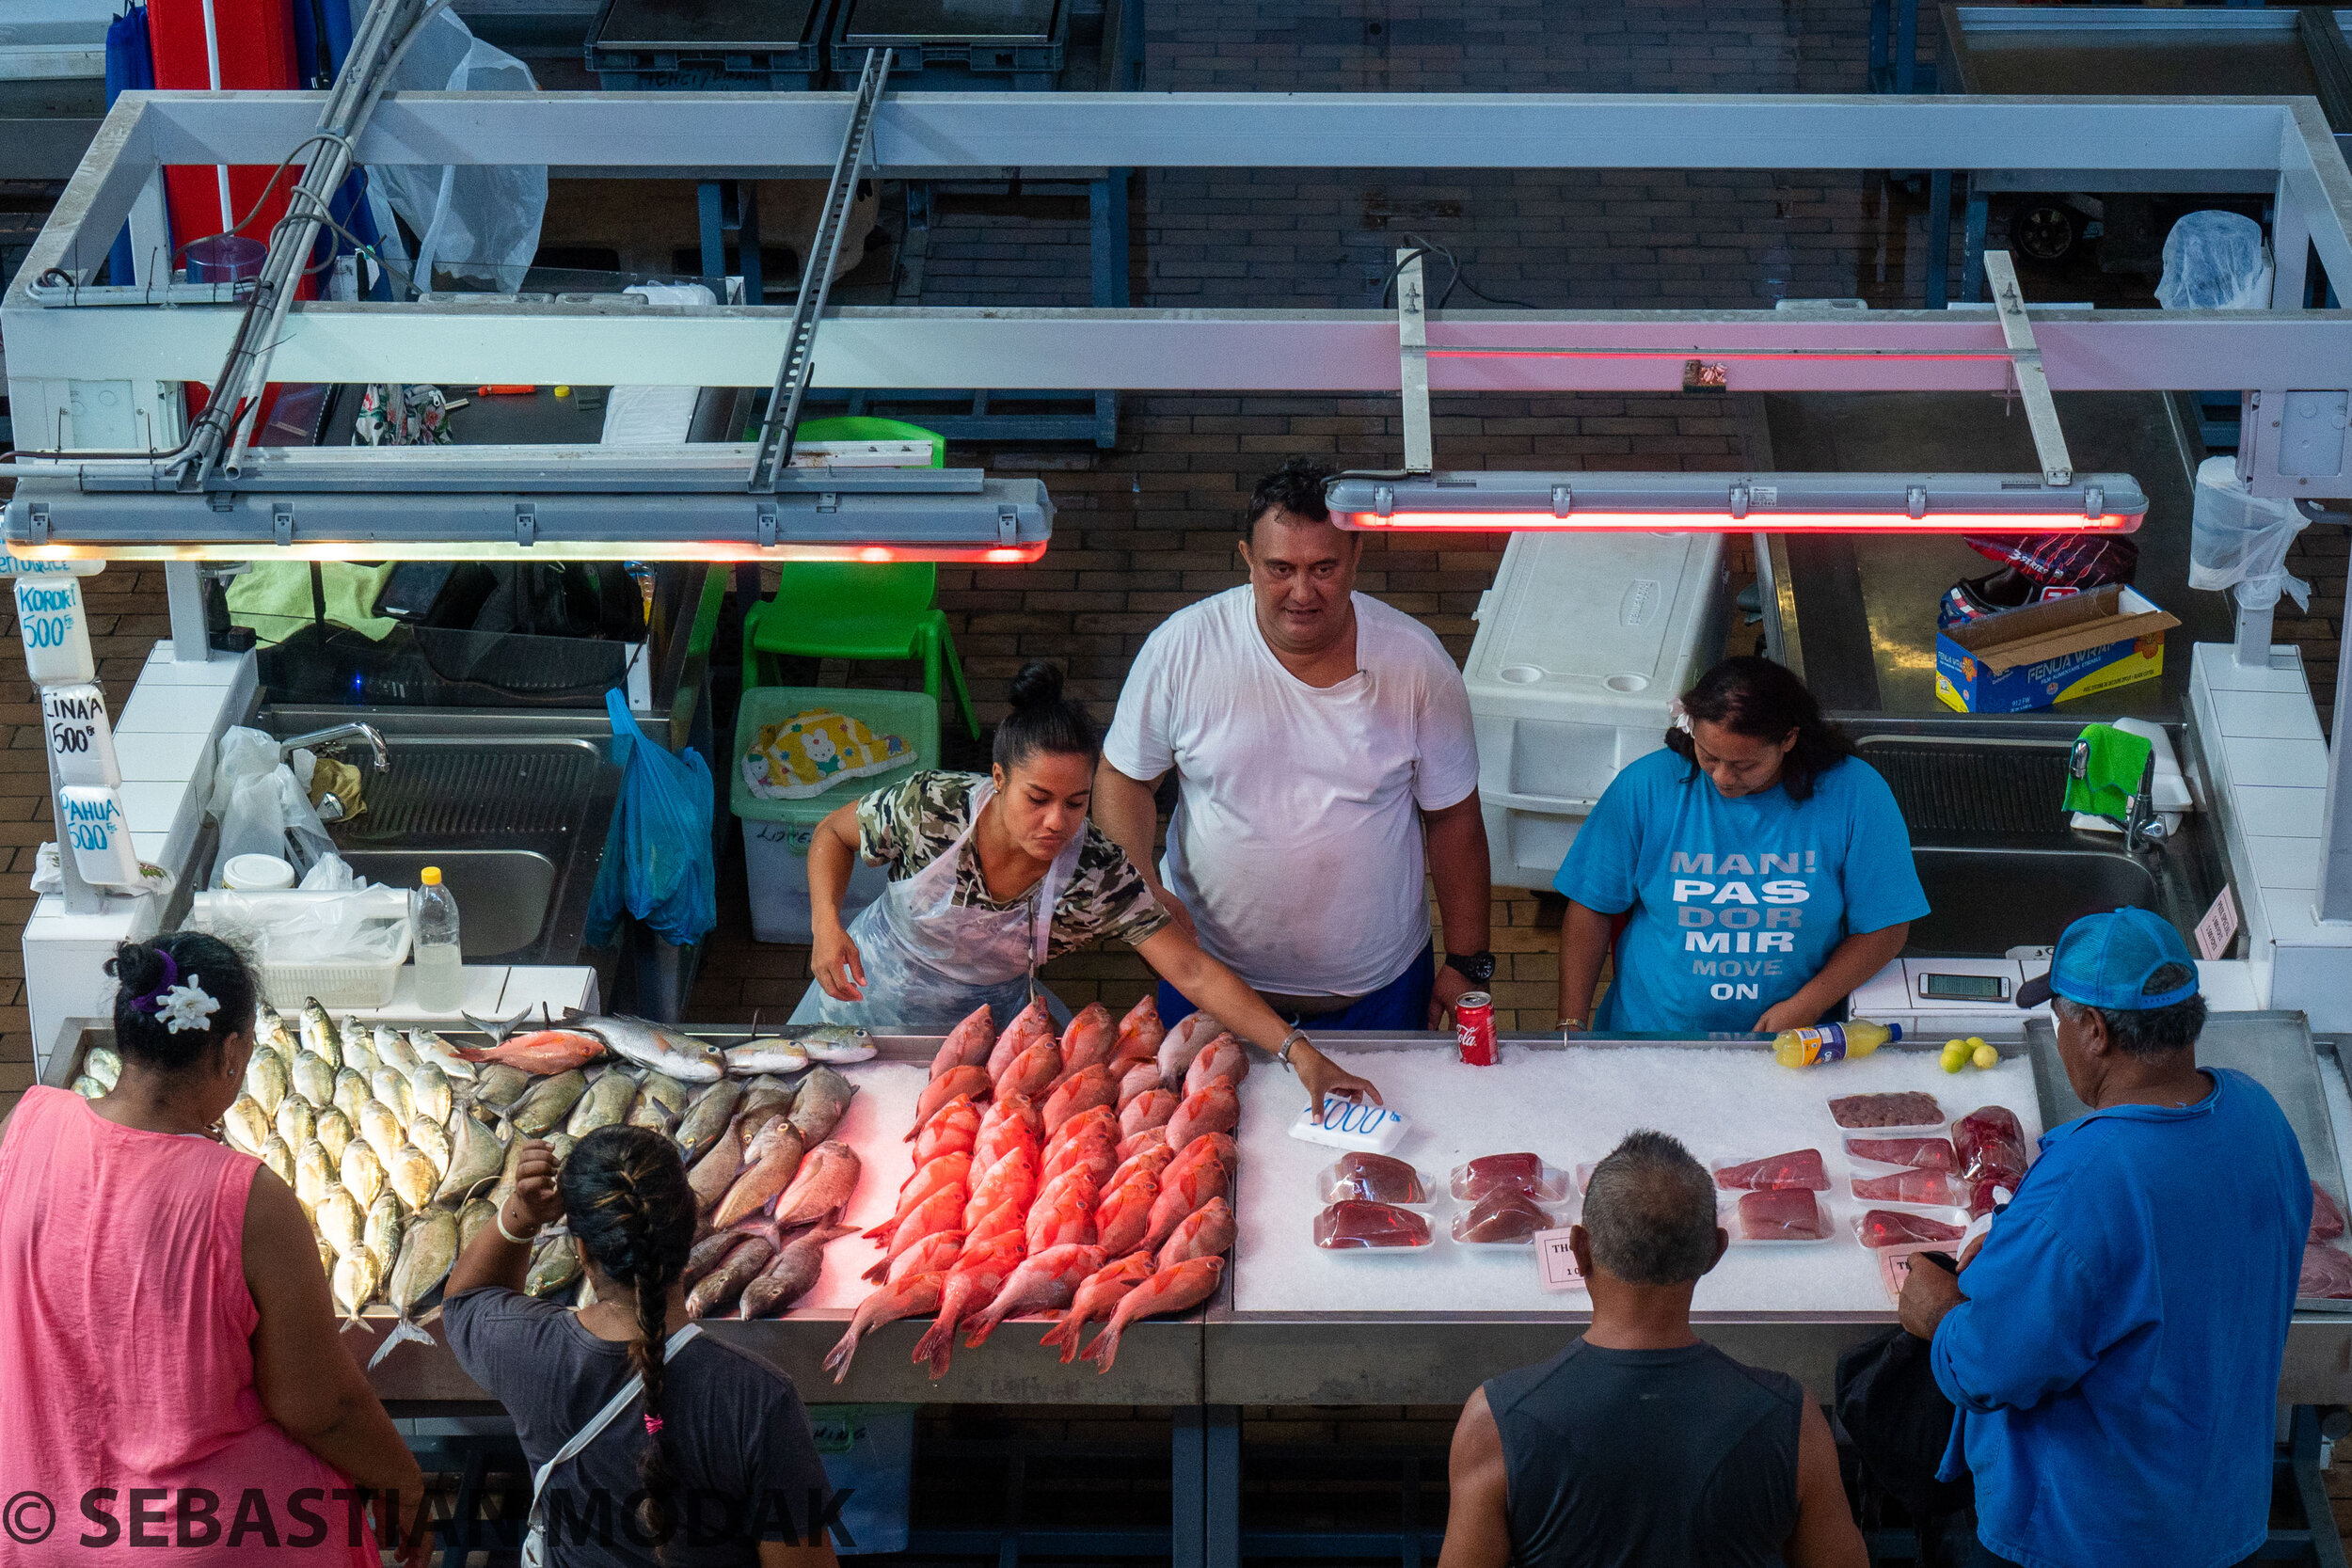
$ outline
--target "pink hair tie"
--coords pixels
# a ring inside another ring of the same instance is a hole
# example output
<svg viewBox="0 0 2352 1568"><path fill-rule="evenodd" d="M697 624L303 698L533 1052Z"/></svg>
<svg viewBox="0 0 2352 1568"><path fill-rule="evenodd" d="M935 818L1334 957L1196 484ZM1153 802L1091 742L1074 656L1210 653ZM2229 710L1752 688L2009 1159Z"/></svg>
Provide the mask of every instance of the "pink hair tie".
<svg viewBox="0 0 2352 1568"><path fill-rule="evenodd" d="M663 1421L661 1418L654 1415L648 1415L644 1418L644 1428L649 1435L658 1436L663 1429Z"/></svg>

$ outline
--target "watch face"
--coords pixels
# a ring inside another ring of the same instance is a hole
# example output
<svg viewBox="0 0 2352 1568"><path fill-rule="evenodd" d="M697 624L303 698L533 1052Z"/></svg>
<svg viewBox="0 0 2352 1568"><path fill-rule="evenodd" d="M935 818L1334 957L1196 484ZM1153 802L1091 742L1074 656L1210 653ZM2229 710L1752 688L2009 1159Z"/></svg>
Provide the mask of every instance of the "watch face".
<svg viewBox="0 0 2352 1568"><path fill-rule="evenodd" d="M1476 958L1450 956L1446 963L1476 984L1485 984L1492 977L1497 962L1492 956L1481 956Z"/></svg>

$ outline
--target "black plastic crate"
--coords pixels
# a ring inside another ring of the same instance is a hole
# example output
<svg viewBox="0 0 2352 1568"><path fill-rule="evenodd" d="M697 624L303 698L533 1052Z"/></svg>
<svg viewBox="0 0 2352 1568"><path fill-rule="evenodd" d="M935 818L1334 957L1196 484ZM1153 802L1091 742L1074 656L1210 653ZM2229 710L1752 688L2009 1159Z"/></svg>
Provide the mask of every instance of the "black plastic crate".
<svg viewBox="0 0 2352 1568"><path fill-rule="evenodd" d="M889 87L899 90L963 90L1009 87L1014 90L1054 90L1063 68L1071 25L1071 0L991 0L985 16L968 0L951 5L946 0L839 0L829 36L833 84L838 88L853 87L869 48L893 51Z"/></svg>
<svg viewBox="0 0 2352 1568"><path fill-rule="evenodd" d="M806 91L824 86L824 41L841 0L605 0L585 42L586 62L607 91Z"/></svg>

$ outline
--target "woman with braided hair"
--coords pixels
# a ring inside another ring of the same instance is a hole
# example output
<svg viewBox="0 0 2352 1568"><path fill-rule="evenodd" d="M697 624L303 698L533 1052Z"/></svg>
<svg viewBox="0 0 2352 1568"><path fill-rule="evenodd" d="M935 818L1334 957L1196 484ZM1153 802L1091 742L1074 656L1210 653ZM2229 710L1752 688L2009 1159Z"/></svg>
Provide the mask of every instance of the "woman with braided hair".
<svg viewBox="0 0 2352 1568"><path fill-rule="evenodd" d="M451 1347L463 1370L508 1409L539 1486L533 1518L545 1528L545 1561L555 1568L831 1568L835 1559L822 1528L829 1489L800 1396L789 1377L768 1362L688 1324L682 1277L696 1221L682 1160L669 1140L647 1129L607 1126L581 1138L559 1171L549 1144L533 1140L521 1152L514 1191L459 1259L449 1281L444 1317ZM521 1292L535 1236L561 1220L580 1255L596 1303L576 1311Z"/></svg>

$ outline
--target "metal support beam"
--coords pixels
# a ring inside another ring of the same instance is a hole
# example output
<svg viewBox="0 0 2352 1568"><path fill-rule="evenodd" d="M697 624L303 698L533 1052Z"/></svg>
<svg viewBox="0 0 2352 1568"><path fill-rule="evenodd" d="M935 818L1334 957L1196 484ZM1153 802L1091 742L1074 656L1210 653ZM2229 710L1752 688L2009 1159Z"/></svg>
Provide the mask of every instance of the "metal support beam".
<svg viewBox="0 0 2352 1568"><path fill-rule="evenodd" d="M1986 253L1985 266L1995 307L2046 483L2058 487L2073 483L2073 466L2024 300L2010 254L2004 250Z"/></svg>
<svg viewBox="0 0 2352 1568"><path fill-rule="evenodd" d="M205 663L210 659L210 639L206 624L206 585L198 565L190 561L167 562L165 573L175 663Z"/></svg>
<svg viewBox="0 0 2352 1568"><path fill-rule="evenodd" d="M1925 240L1925 303L1928 309L1942 309L1948 304L1951 172L1940 167L1930 174Z"/></svg>
<svg viewBox="0 0 2352 1568"><path fill-rule="evenodd" d="M2316 904L2317 918L2328 923L2352 924L2352 637L2340 637L2339 665L2332 723L2328 778L2324 804ZM2352 594L2352 570L2347 571L2347 592Z"/></svg>
<svg viewBox="0 0 2352 1568"><path fill-rule="evenodd" d="M1408 473L1427 474L1435 467L1429 393L1425 293L1422 251L1415 247L1396 251L1396 278L1400 378L1403 408L1404 467Z"/></svg>
<svg viewBox="0 0 2352 1568"><path fill-rule="evenodd" d="M1989 222L1989 197L1976 182L1972 175L1966 198L1962 279L1960 297L1965 303L1980 303L1984 295L1984 256Z"/></svg>

